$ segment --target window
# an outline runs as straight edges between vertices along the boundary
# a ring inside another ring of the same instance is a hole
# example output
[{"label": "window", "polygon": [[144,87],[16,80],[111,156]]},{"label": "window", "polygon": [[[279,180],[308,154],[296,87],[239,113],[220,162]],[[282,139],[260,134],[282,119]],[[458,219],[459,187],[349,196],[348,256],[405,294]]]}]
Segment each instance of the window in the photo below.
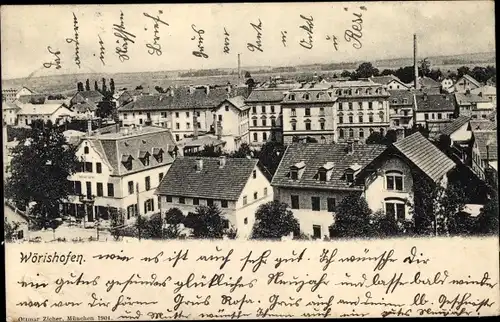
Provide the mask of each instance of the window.
[{"label": "window", "polygon": [[161,112],[161,118],[166,118],[167,117],[167,113],[165,112]]},{"label": "window", "polygon": [[75,184],[74,189],[76,190],[74,190],[76,195],[80,195],[82,191],[81,188],[82,188],[81,183],[80,181],[75,181],[74,184]]},{"label": "window", "polygon": [[259,126],[257,125],[257,121],[255,118],[253,121],[253,126],[255,127]]},{"label": "window", "polygon": [[253,133],[253,141],[256,142],[258,141],[258,134],[257,133]]},{"label": "window", "polygon": [[179,203],[181,204],[185,204],[185,198],[183,197],[179,197]]},{"label": "window", "polygon": [[353,182],[354,180],[354,174],[351,172],[347,172],[345,175],[347,183],[348,182]]},{"label": "window", "polygon": [[274,127],[276,126],[276,120],[273,116],[271,119],[271,126]]},{"label": "window", "polygon": [[296,170],[291,170],[290,172],[290,176],[292,180],[298,180],[298,171]]},{"label": "window", "polygon": [[199,205],[199,198],[193,198],[193,205]]},{"label": "window", "polygon": [[179,118],[179,112],[175,112],[175,117],[178,118]]},{"label": "window", "polygon": [[248,218],[246,218],[248,217],[244,218],[244,225],[247,225],[248,223]]},{"label": "window", "polygon": [[149,155],[147,154],[142,158],[141,162],[142,160],[143,165],[148,166],[149,166]]},{"label": "window", "polygon": [[228,208],[228,201],[226,200],[221,200],[221,207],[224,208]]},{"label": "window", "polygon": [[89,148],[90,147],[86,146],[84,148],[84,154],[89,154]]},{"label": "window", "polygon": [[291,123],[292,129],[292,131],[296,131],[296,123],[292,122],[294,123]]},{"label": "window", "polygon": [[143,122],[143,119],[141,119],[143,118],[139,119],[139,122],[142,126]]},{"label": "window", "polygon": [[149,199],[144,202],[144,209],[146,213],[149,212],[154,211],[154,201],[153,199]]},{"label": "window", "polygon": [[371,114],[369,117],[369,123],[373,123],[373,117]]},{"label": "window", "polygon": [[266,106],[262,106],[261,111],[262,109],[262,113],[266,113]]},{"label": "window", "polygon": [[254,198],[254,200],[257,200],[258,198],[258,192],[254,192],[254,196],[253,194]]},{"label": "window", "polygon": [[344,110],[343,109],[342,103],[339,103],[338,106],[338,110],[340,111]]},{"label": "window", "polygon": [[339,124],[343,124],[343,116],[339,116]]},{"label": "window", "polygon": [[303,96],[305,100],[309,100],[310,99],[310,95],[307,93],[305,94],[303,95],[305,96]]},{"label": "window", "polygon": [[295,108],[291,108],[291,116],[296,116],[296,109]]},{"label": "window", "polygon": [[311,115],[310,110],[310,108],[305,108],[305,116],[310,116]]},{"label": "window", "polygon": [[96,172],[98,173],[102,173],[102,164],[98,162],[96,164]]},{"label": "window", "polygon": [[201,128],[201,123],[199,122],[197,122],[197,128]]},{"label": "window", "polygon": [[134,186],[133,181],[129,181],[128,184],[128,191],[129,195],[134,193]]},{"label": "window", "polygon": [[334,198],[327,198],[327,208],[328,212],[333,212],[335,211],[336,203],[336,199]]},{"label": "window", "polygon": [[289,98],[291,101],[295,101],[295,94],[291,94],[290,93]]},{"label": "window", "polygon": [[344,137],[344,130],[343,129],[339,129],[339,138],[343,139]]},{"label": "window", "polygon": [[246,205],[247,203],[247,196],[243,196],[243,205]]},{"label": "window", "polygon": [[190,112],[186,112],[186,117],[190,118],[188,117],[190,117]]},{"label": "window", "polygon": [[114,197],[114,184],[112,183],[108,183],[107,186],[108,196],[110,197]]},{"label": "window", "polygon": [[359,129],[359,138],[364,138],[364,130],[363,129]]},{"label": "window", "polygon": [[320,198],[318,197],[311,197],[311,202],[312,210],[315,211],[320,211]]},{"label": "window", "polygon": [[316,239],[321,239],[321,226],[319,225],[313,225],[313,238]]},{"label": "window", "polygon": [[291,195],[291,208],[294,209],[299,209],[299,196],[297,195]]},{"label": "window", "polygon": [[320,128],[321,130],[325,130],[325,122],[320,122]]},{"label": "window", "polygon": [[265,187],[264,190],[264,196],[267,196],[268,192],[267,187]]},{"label": "window", "polygon": [[275,113],[275,106],[270,106],[271,113]]},{"label": "window", "polygon": [[177,134],[175,135],[176,141],[180,141],[180,136]]},{"label": "window", "polygon": [[253,178],[255,179],[257,175],[256,170],[253,170],[252,175]]},{"label": "window", "polygon": [[262,133],[262,138],[264,142],[267,141],[267,133],[263,132],[265,133]]},{"label": "window", "polygon": [[431,116],[431,117],[434,121],[435,117],[435,113],[432,113]]},{"label": "window", "polygon": [[440,113],[437,114],[439,120],[443,119],[442,118],[442,114]]},{"label": "window", "polygon": [[92,170],[93,167],[91,162],[85,162],[85,172],[93,172],[93,168]]},{"label": "window", "polygon": [[262,119],[262,125],[263,127],[267,126],[267,120],[266,119]]},{"label": "window", "polygon": [[186,128],[189,129],[190,129],[190,124],[188,121],[186,124]]},{"label": "window", "polygon": [[92,193],[91,182],[86,182],[86,194],[88,199],[90,199],[92,195]]},{"label": "window", "polygon": [[180,129],[180,123],[176,123],[176,129]]},{"label": "window", "polygon": [[99,182],[97,182],[97,196],[103,196],[103,183]]},{"label": "window", "polygon": [[349,119],[349,123],[353,123],[353,116],[351,115],[347,118]]},{"label": "window", "polygon": [[207,199],[207,205],[209,206],[213,206],[214,204],[214,203],[213,199]]},{"label": "window", "polygon": [[352,138],[354,137],[354,130],[353,129],[349,129],[349,137]]},{"label": "window", "polygon": [[363,117],[363,115],[360,115],[358,118],[359,123],[363,123],[364,122]]},{"label": "window", "polygon": [[403,189],[403,176],[401,172],[397,171],[390,171],[386,172],[386,182],[387,190],[391,190],[402,191]]},{"label": "window", "polygon": [[305,125],[305,129],[307,130],[311,130],[311,123],[310,122],[306,122]]},{"label": "window", "polygon": [[429,117],[428,113],[425,113],[424,115],[424,119],[427,120],[429,119]]},{"label": "window", "polygon": [[353,110],[353,103],[351,102],[348,103],[348,108],[349,110]]},{"label": "window", "polygon": [[322,182],[325,182],[327,178],[325,169],[320,169],[318,173],[319,180]]},{"label": "window", "polygon": [[172,201],[172,196],[168,195],[166,197],[166,201],[169,203],[173,202]]},{"label": "window", "polygon": [[145,177],[145,187],[146,191],[150,190],[151,188],[150,176],[146,176],[148,177]]},{"label": "window", "polygon": [[373,108],[373,103],[372,102],[368,102],[368,109],[372,110]]},{"label": "window", "polygon": [[404,219],[405,217],[405,207],[404,203],[386,202],[385,207],[386,205],[386,214],[393,217],[397,219]]},{"label": "window", "polygon": [[126,121],[128,118],[128,114],[126,113],[124,113],[123,116]]},{"label": "window", "polygon": [[403,104],[407,104],[408,103],[408,99],[406,98],[403,99]]}]

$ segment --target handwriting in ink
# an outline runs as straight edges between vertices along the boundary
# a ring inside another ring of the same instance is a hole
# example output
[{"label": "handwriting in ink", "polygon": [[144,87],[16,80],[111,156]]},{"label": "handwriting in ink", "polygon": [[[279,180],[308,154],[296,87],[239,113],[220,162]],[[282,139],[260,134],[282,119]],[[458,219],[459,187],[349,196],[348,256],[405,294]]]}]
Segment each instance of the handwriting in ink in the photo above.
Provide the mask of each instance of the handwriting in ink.
[{"label": "handwriting in ink", "polygon": [[252,256],[252,251],[249,252],[248,255],[241,259],[240,261],[244,261],[244,263],[241,268],[240,271],[244,270],[247,264],[254,264],[253,269],[252,267],[252,272],[256,273],[261,266],[261,265],[267,263],[267,260],[271,253],[271,250],[267,249],[269,250],[264,251],[260,256],[255,259],[252,259],[251,254]]},{"label": "handwriting in ink", "polygon": [[291,252],[294,257],[288,258],[283,258],[279,257],[275,259],[276,265],[275,263],[275,268],[278,268],[282,263],[286,263],[290,262],[293,263],[297,262],[298,263],[302,261],[304,257],[305,251],[306,253],[307,248],[304,248],[300,254],[296,253],[295,250]]},{"label": "handwriting in ink", "polygon": [[337,37],[334,35],[331,36],[331,38],[328,34],[326,37],[326,40],[331,40],[333,43],[333,45],[336,51],[338,51],[338,44]]},{"label": "handwriting in ink", "polygon": [[69,44],[71,43],[75,43],[75,61],[76,65],[80,68],[81,62],[80,63],[79,48],[79,35],[78,28],[79,30],[78,24],[78,20],[75,14],[73,12],[74,30],[75,34],[74,38],[66,38],[66,42]]},{"label": "handwriting in ink", "polygon": [[362,36],[362,29],[363,24],[362,13],[353,13],[353,16],[356,18],[351,21],[352,22],[351,29],[346,29],[344,35],[344,39],[348,42],[354,41],[353,42],[352,46],[356,49],[358,49],[362,48],[362,44],[361,40]]},{"label": "handwriting in ink", "polygon": [[314,24],[313,23],[313,17],[311,16],[308,18],[304,16],[301,13],[300,17],[304,20],[305,20],[305,24],[300,26],[299,28],[305,30],[307,34],[307,40],[305,39],[300,40],[300,45],[305,48],[308,49],[312,49],[313,47],[313,38],[312,40]]},{"label": "handwriting in ink", "polygon": [[103,65],[105,65],[104,57],[105,51],[104,43],[101,38],[100,35],[98,35],[100,48],[100,53],[99,58]]},{"label": "handwriting in ink", "polygon": [[190,306],[197,306],[201,305],[205,306],[209,306],[211,297],[212,296],[208,295],[203,298],[202,296],[198,295],[196,296],[196,300],[185,300],[184,296],[181,294],[177,294],[174,298],[174,302],[175,304],[173,310],[177,311],[181,305]]},{"label": "handwriting in ink", "polygon": [[[231,254],[235,251],[232,249],[230,249],[227,254],[228,255],[222,256],[218,256],[210,255],[208,256],[204,255],[200,255],[197,260],[198,261],[210,262],[211,261],[221,261],[222,263],[220,267],[218,268],[222,269],[224,268],[226,264],[230,261],[230,258]],[[216,248],[217,251],[221,251],[222,250],[217,247]]]},{"label": "handwriting in ink", "polygon": [[[159,23],[161,23],[167,26],[169,26],[169,24],[161,20],[159,16],[163,13],[162,9],[158,11],[158,16],[154,17],[152,16],[147,13],[143,13],[145,17],[151,18],[154,22],[154,34],[153,43],[147,43],[145,47],[149,48],[148,53],[153,56],[156,52],[157,57],[162,55],[161,46],[159,42],[160,38],[159,33]],[[147,30],[146,27],[145,30]]]},{"label": "handwriting in ink", "polygon": [[193,30],[197,35],[192,37],[191,40],[196,40],[196,37],[198,37],[198,51],[193,51],[192,54],[197,57],[202,58],[208,58],[209,56],[204,52],[205,50],[203,43],[204,39],[202,36],[205,32],[203,29],[197,30],[195,25],[193,23],[191,26]]},{"label": "handwriting in ink", "polygon": [[[414,245],[411,249],[410,254],[411,256],[406,257],[403,261],[403,263],[407,263],[412,264],[412,263],[419,264],[427,264],[429,260],[430,259],[419,259],[415,257],[419,256],[417,254],[417,249]],[[422,252],[421,254],[420,252],[420,256],[423,256]]]},{"label": "handwriting in ink", "polygon": [[110,305],[110,301],[104,302],[102,298],[98,298],[98,296],[94,293],[92,293],[91,296],[93,301],[86,304],[90,307],[107,307]]},{"label": "handwriting in ink", "polygon": [[62,53],[58,50],[53,51],[51,47],[49,46],[48,45],[47,49],[49,53],[55,56],[55,58],[53,62],[45,63],[42,65],[46,68],[51,68],[52,66],[56,66],[56,69],[60,69],[61,67],[61,61],[59,55]]},{"label": "handwriting in ink", "polygon": [[121,62],[123,62],[130,59],[128,52],[128,43],[135,43],[135,35],[127,31],[124,22],[124,16],[123,12],[120,12],[120,24],[113,24],[114,36],[118,37],[117,38],[116,43],[120,45],[120,40],[122,40],[121,46],[116,46],[115,52],[118,56]]},{"label": "handwriting in ink", "polygon": [[281,31],[281,41],[284,47],[286,47],[287,37],[287,31]]},{"label": "handwriting in ink", "polygon": [[120,295],[111,310],[113,312],[115,312],[118,307],[123,307],[127,306],[140,305],[140,306],[157,304],[159,302],[155,301],[138,301],[132,300],[132,298],[128,296]]},{"label": "handwriting in ink", "polygon": [[[488,280],[492,280],[491,279],[488,272],[484,272],[482,279],[480,281],[476,280],[469,280],[458,279],[454,279],[449,282],[449,284],[462,285],[470,285],[470,284],[482,286],[486,286],[490,288],[494,288],[499,283],[489,283]],[[472,277],[468,276],[469,279]]]},{"label": "handwriting in ink", "polygon": [[225,54],[229,54],[230,53],[230,49],[229,45],[230,45],[229,38],[230,34],[227,31],[225,27],[224,30],[224,46],[223,51]]},{"label": "handwriting in ink", "polygon": [[125,314],[128,314],[126,315],[117,316],[119,317],[116,319],[125,319],[138,320],[142,315],[141,311],[140,310],[136,310],[135,315],[130,315],[133,313],[130,311],[125,310]]},{"label": "handwriting in ink", "polygon": [[256,50],[263,52],[262,43],[262,23],[259,17],[259,22],[257,25],[253,23],[249,23],[252,27],[257,33],[256,39],[256,43],[255,44],[251,43],[247,43],[247,49],[252,52],[254,52]]},{"label": "handwriting in ink", "polygon": [[221,295],[221,304],[224,305],[232,306],[234,305],[238,305],[238,309],[241,310],[244,304],[253,304],[254,302],[251,298],[247,298],[247,294],[244,294],[242,298],[238,299],[236,299],[228,295]]},{"label": "handwriting in ink", "polygon": [[[125,256],[127,255],[115,254],[97,254],[99,255],[95,255],[92,257],[100,260],[105,259],[114,260],[125,261],[127,262],[133,259],[133,257]],[[123,249],[119,252],[123,253]]]}]

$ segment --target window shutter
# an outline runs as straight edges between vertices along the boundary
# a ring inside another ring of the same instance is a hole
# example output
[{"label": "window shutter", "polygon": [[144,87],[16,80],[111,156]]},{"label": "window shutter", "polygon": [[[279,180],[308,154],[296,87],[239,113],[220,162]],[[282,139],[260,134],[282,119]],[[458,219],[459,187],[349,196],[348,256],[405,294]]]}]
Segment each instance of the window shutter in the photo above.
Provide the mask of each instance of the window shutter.
[{"label": "window shutter", "polygon": [[154,211],[154,199],[150,199],[151,205],[151,211]]}]

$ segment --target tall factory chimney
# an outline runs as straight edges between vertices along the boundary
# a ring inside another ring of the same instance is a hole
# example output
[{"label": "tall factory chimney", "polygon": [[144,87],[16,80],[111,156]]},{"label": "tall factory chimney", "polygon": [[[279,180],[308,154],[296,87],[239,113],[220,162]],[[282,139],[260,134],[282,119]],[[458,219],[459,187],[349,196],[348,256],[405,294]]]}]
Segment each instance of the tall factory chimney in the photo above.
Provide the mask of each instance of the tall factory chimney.
[{"label": "tall factory chimney", "polygon": [[240,54],[238,54],[238,78],[240,81],[241,77],[241,65]]},{"label": "tall factory chimney", "polygon": [[414,72],[415,76],[414,85],[415,89],[418,90],[418,71],[417,52],[417,37],[415,33],[413,36],[414,62]]}]

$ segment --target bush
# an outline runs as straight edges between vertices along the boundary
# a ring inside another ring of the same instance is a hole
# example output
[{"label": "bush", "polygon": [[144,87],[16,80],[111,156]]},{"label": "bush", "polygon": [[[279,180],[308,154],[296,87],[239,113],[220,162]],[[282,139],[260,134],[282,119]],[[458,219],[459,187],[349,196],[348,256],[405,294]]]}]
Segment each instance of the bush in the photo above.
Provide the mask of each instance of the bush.
[{"label": "bush", "polygon": [[252,230],[251,239],[279,239],[292,233],[299,235],[300,230],[298,221],[294,216],[292,211],[289,210],[287,204],[276,201],[272,201],[259,206],[255,214],[255,222]]}]

